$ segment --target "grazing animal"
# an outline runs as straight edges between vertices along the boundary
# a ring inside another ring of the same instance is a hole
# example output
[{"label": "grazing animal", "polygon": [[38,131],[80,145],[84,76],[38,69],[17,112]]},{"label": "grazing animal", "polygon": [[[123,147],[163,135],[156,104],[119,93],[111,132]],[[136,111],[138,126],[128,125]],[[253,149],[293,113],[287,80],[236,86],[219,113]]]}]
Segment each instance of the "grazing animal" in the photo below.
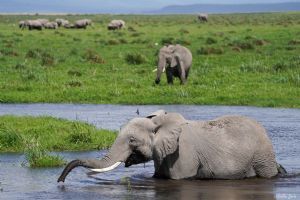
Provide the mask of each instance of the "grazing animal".
[{"label": "grazing animal", "polygon": [[125,22],[122,20],[112,20],[108,25],[108,27],[107,25],[108,30],[115,30],[125,28]]},{"label": "grazing animal", "polygon": [[81,20],[77,20],[74,24],[74,28],[82,29],[86,29],[88,25],[91,25],[92,23],[92,21],[87,19],[83,19]]},{"label": "grazing animal", "polygon": [[161,48],[159,52],[158,57],[157,75],[155,81],[156,85],[160,83],[160,78],[162,73],[166,70],[167,81],[169,84],[173,84],[173,77],[177,77],[181,80],[181,84],[185,84],[186,80],[187,80],[192,63],[192,54],[190,50],[185,47],[178,44],[176,45],[168,45]]},{"label": "grazing animal", "polygon": [[26,21],[19,21],[19,28],[20,28],[24,29],[26,26]]},{"label": "grazing animal", "polygon": [[55,21],[58,25],[58,27],[62,27],[60,26],[65,27],[68,23],[69,25],[69,21],[64,19],[56,19]]},{"label": "grazing animal", "polygon": [[160,110],[143,118],[135,118],[129,121],[126,125],[122,127],[114,143],[108,153],[101,159],[77,159],[72,161],[66,166],[57,182],[64,182],[66,177],[73,168],[81,166],[90,169],[94,173],[98,173],[108,171],[115,168],[123,162],[125,163],[125,167],[154,160],[155,171],[154,178],[183,179],[189,178],[198,179],[241,179],[251,177],[257,177],[270,178],[285,172],[284,168],[276,162],[274,151],[271,142],[266,133],[266,131],[259,123],[252,119],[241,116],[225,116],[209,121],[193,121],[187,120],[181,115],[177,113],[168,113],[162,110]]},{"label": "grazing animal", "polygon": [[34,29],[38,30],[42,30],[43,26],[43,24],[38,20],[27,20],[25,23],[25,27],[28,27],[29,30],[34,30]]},{"label": "grazing animal", "polygon": [[58,28],[58,24],[55,22],[49,22],[44,25],[45,29],[57,29]]},{"label": "grazing animal", "polygon": [[200,13],[198,16],[198,20],[201,22],[208,22],[208,14],[204,13]]},{"label": "grazing animal", "polygon": [[45,25],[50,21],[47,19],[37,19],[37,21],[38,21],[43,25],[41,26],[45,27]]}]

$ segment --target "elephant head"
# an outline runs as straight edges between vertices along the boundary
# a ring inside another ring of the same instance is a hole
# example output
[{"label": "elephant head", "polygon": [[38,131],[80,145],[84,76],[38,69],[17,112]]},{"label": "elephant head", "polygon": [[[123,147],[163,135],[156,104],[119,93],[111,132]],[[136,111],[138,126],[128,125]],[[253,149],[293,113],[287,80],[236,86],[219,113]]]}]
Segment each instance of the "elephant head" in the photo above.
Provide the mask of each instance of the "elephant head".
[{"label": "elephant head", "polygon": [[159,52],[158,58],[157,75],[156,79],[155,81],[157,85],[160,81],[161,74],[165,71],[166,67],[168,66],[172,68],[178,65],[176,57],[177,59],[178,55],[175,52],[176,46],[172,45],[168,45],[163,47],[162,47]]},{"label": "elephant head", "polygon": [[71,161],[65,168],[58,180],[64,182],[66,177],[73,168],[81,166],[87,168],[96,173],[108,171],[114,169],[123,162],[125,163],[125,168],[135,164],[144,163],[154,159],[155,163],[160,163],[163,158],[169,154],[175,152],[178,146],[178,140],[180,131],[176,124],[177,124],[186,120],[181,115],[174,113],[167,113],[162,110],[160,110],[144,118],[135,118],[130,121],[124,126],[121,129],[114,143],[108,153],[100,160],[94,159],[79,159]]}]

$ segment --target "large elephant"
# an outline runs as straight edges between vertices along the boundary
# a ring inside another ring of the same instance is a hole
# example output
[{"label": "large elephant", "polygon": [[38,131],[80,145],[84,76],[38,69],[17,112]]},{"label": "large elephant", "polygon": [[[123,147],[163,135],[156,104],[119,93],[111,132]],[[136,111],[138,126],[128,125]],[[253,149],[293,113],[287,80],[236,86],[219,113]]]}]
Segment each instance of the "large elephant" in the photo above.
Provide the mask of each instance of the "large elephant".
[{"label": "large elephant", "polygon": [[43,26],[43,24],[38,20],[28,20],[25,22],[25,26],[23,27],[28,27],[29,30],[35,30],[33,29],[42,30]]},{"label": "large elephant", "polygon": [[178,77],[183,85],[185,83],[188,77],[190,68],[192,64],[192,54],[190,50],[185,47],[178,44],[176,45],[168,45],[161,48],[158,55],[158,59],[157,74],[155,82],[157,84],[161,83],[160,82],[160,78],[162,73],[166,70],[167,81],[169,84],[173,84],[173,77]]},{"label": "large elephant", "polygon": [[258,177],[269,178],[285,172],[281,165],[277,164],[271,142],[268,137],[265,130],[258,122],[243,116],[225,116],[209,121],[193,121],[187,120],[178,113],[168,113],[162,110],[160,110],[144,118],[133,118],[129,123],[122,127],[118,136],[108,153],[101,160],[95,159],[79,159],[71,161],[65,168],[58,180],[64,182],[66,177],[73,168],[80,166],[90,169],[94,173],[98,173],[108,171],[115,168],[123,162],[125,163],[125,167],[154,160],[155,170],[154,177],[160,178],[179,179],[193,178],[194,179],[241,179],[249,177]]},{"label": "large elephant", "polygon": [[121,20],[112,20],[108,25],[108,27],[107,25],[108,30],[115,30],[125,28],[125,21]]}]

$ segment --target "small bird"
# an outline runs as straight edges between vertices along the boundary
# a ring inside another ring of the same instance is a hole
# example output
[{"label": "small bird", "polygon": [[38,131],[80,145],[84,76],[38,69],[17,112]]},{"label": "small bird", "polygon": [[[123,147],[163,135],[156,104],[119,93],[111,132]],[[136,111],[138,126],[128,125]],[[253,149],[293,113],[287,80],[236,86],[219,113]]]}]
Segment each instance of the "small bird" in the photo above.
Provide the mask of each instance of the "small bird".
[{"label": "small bird", "polygon": [[140,113],[139,114],[139,109],[137,109],[136,114],[139,115]]}]

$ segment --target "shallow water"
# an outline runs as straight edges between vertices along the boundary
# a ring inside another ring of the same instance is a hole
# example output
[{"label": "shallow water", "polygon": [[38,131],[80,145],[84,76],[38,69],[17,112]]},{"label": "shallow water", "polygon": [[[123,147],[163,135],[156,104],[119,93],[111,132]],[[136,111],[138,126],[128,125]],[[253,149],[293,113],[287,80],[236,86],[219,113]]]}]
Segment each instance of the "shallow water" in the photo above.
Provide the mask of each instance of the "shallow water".
[{"label": "shallow water", "polygon": [[[232,181],[217,181],[183,180],[177,181],[152,179],[153,170],[153,162],[126,168],[122,166],[111,172],[91,177],[86,175],[87,170],[80,168],[74,169],[67,178],[65,184],[57,184],[56,181],[63,168],[41,169],[31,169],[20,166],[24,160],[23,154],[0,154],[0,199],[142,199],[244,199],[300,199],[300,176],[295,174],[300,174],[300,109],[287,109],[244,107],[214,106],[184,106],[180,105],[164,106],[129,106],[95,105],[47,104],[0,104],[0,115],[8,114],[23,115],[47,115],[75,120],[86,121],[99,127],[118,130],[120,126],[133,117],[137,116],[136,112],[138,108],[141,117],[158,109],[182,113],[187,119],[200,120],[212,119],[218,116],[226,114],[240,114],[254,118],[265,126],[273,143],[277,159],[289,172],[289,177],[276,178],[267,180],[263,179],[252,179]],[[101,157],[106,151],[99,152],[76,152],[60,153],[68,160],[90,157]]]}]

